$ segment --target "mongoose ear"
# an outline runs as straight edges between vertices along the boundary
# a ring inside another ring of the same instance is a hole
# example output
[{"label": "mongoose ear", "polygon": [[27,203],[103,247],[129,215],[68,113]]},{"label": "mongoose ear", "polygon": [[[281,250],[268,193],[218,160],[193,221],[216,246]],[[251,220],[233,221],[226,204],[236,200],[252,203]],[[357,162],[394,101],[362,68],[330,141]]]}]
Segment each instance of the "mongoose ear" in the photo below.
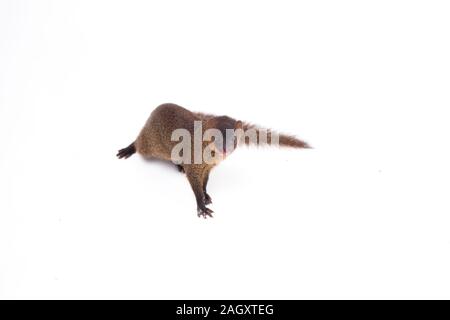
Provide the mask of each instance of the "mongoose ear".
[{"label": "mongoose ear", "polygon": [[243,128],[243,124],[242,121],[238,120],[237,122],[236,120],[235,129],[241,129]]}]

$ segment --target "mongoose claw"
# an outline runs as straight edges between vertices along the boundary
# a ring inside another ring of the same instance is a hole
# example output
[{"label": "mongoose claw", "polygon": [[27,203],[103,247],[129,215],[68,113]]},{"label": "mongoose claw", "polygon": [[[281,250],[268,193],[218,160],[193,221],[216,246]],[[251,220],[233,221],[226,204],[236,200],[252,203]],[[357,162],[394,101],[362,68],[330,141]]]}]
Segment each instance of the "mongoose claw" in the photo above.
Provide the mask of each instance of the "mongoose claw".
[{"label": "mongoose claw", "polygon": [[210,196],[205,192],[204,195],[204,201],[205,205],[211,204],[212,202],[212,200]]},{"label": "mongoose claw", "polygon": [[197,208],[198,216],[198,217],[202,217],[206,219],[207,217],[208,216],[212,218],[213,217],[212,215],[213,211],[211,209],[204,207],[203,209],[199,207]]},{"label": "mongoose claw", "polygon": [[178,169],[179,172],[181,173],[185,173],[184,167],[181,165],[176,165]]}]

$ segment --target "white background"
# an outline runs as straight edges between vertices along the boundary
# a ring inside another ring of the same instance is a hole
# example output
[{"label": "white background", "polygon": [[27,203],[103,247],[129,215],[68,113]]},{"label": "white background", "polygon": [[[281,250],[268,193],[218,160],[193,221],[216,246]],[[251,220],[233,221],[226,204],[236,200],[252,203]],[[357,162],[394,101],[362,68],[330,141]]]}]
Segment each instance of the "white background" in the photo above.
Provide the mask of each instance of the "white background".
[{"label": "white background", "polygon": [[[0,1],[0,298],[270,298],[450,298],[449,114],[450,98],[450,7],[446,1],[26,1]],[[214,219],[197,219],[195,200],[186,178],[170,165],[146,161],[136,155],[125,161],[115,159],[116,151],[132,142],[152,110],[162,102],[173,102],[194,110],[227,115],[291,133],[309,142],[314,150],[241,149],[213,171],[208,188],[213,200]]]}]

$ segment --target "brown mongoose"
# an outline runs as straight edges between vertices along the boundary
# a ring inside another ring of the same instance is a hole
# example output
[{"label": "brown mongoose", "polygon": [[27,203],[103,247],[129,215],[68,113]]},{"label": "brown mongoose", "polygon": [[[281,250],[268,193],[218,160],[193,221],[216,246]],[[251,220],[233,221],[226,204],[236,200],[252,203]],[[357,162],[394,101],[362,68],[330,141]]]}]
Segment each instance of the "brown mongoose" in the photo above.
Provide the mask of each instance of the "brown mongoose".
[{"label": "brown mongoose", "polygon": [[[179,171],[185,173],[193,190],[196,199],[198,216],[212,217],[213,211],[205,206],[212,202],[206,190],[210,171],[215,166],[236,148],[239,144],[278,144],[282,146],[297,148],[310,148],[308,144],[292,136],[281,134],[225,116],[217,116],[190,111],[175,104],[167,103],[157,107],[152,113],[135,141],[125,148],[118,151],[117,157],[126,159],[136,152],[147,158],[155,158],[170,161],[177,165]],[[189,143],[186,148],[174,153],[175,148],[180,149],[179,136],[173,134],[178,128],[182,133],[189,134],[190,138],[183,136],[183,143]],[[196,144],[191,142],[197,138],[199,134],[201,140]]]}]

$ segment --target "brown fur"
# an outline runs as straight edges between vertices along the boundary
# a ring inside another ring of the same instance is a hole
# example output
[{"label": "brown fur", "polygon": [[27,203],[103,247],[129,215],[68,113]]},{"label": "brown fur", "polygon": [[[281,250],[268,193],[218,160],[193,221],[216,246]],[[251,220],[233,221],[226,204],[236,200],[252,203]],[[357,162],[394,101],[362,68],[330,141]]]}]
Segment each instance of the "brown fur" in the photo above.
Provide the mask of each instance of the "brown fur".
[{"label": "brown fur", "polygon": [[[131,145],[126,148],[119,150],[117,156],[120,158],[127,158],[136,152],[147,158],[154,158],[171,161],[171,154],[173,147],[177,145],[180,141],[171,141],[172,132],[177,129],[183,128],[189,131],[192,137],[194,134],[194,121],[202,121],[203,134],[209,128],[219,129],[225,137],[225,129],[242,129],[245,131],[251,129],[256,129],[258,133],[258,142],[259,140],[259,134],[264,130],[253,125],[236,120],[226,116],[217,116],[196,112],[192,112],[182,107],[175,104],[167,103],[159,106],[153,111],[137,138]],[[185,173],[188,179],[196,199],[198,215],[203,217],[210,216],[213,211],[205,206],[211,203],[211,199],[206,190],[210,172],[217,163],[211,164],[204,163],[194,164],[192,160],[192,164],[185,164],[177,165],[179,170]],[[292,136],[284,135],[279,135],[279,141],[281,146],[285,146],[297,148],[309,148],[308,144]],[[202,151],[210,145],[210,141],[202,141]],[[268,142],[270,142],[272,135],[272,131],[268,131],[269,133]],[[194,154],[193,145],[192,146],[192,158]],[[249,144],[248,139],[245,143]]]},{"label": "brown fur", "polygon": [[[307,143],[299,139],[292,135],[280,134],[270,129],[265,129],[249,123],[244,122],[242,126],[245,133],[250,129],[255,129],[257,133],[256,139],[255,143],[260,144],[261,142],[260,135],[267,133],[267,143],[271,143],[272,138],[272,134],[277,134],[279,138],[279,146],[283,147],[300,148],[306,148],[308,149],[312,147]],[[244,141],[245,144],[250,145],[251,143],[250,139],[246,138]]]}]

